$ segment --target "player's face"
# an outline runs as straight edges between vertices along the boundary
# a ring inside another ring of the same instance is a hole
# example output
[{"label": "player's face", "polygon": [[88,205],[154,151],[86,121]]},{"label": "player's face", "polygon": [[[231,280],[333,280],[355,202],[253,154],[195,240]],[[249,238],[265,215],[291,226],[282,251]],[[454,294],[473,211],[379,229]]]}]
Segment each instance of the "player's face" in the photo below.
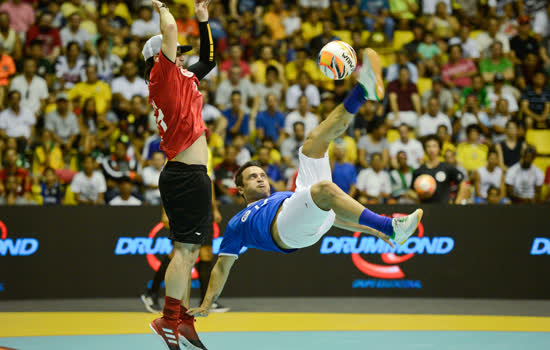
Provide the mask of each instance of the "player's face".
[{"label": "player's face", "polygon": [[178,51],[178,54],[176,58],[176,62],[175,62],[177,67],[179,68],[183,67],[183,65],[185,60],[185,56],[182,52],[181,55]]},{"label": "player's face", "polygon": [[244,170],[243,175],[243,186],[241,189],[242,193],[245,197],[248,202],[254,202],[254,201],[268,197],[270,194],[270,188],[267,175],[263,169],[259,167],[253,166]]}]

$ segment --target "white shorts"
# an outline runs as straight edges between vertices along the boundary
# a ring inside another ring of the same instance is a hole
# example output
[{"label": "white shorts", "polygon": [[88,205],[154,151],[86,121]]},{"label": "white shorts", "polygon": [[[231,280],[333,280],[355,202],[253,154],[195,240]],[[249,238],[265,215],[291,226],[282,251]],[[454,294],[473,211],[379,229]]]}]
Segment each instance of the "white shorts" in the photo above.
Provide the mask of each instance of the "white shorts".
[{"label": "white shorts", "polygon": [[296,190],[294,194],[283,202],[281,210],[277,218],[277,224],[279,235],[284,244],[293,248],[301,248],[313,245],[332,227],[335,218],[335,214],[333,210],[326,211],[319,208],[313,201],[310,190],[311,186],[324,180],[332,181],[331,171],[328,153],[325,153],[324,158],[316,159],[305,156],[300,147],[299,154],[299,164],[298,175],[296,181]]}]

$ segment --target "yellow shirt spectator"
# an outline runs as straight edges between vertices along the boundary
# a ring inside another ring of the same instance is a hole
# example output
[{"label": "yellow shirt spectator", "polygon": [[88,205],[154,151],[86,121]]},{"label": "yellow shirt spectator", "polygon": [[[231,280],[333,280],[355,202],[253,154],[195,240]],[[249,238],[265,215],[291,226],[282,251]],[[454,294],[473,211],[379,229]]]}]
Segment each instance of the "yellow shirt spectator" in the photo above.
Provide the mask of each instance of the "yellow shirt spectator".
[{"label": "yellow shirt spectator", "polygon": [[[132,23],[132,17],[130,12],[127,6],[124,2],[119,2],[116,6],[115,10],[114,11],[115,16],[118,16],[123,18],[130,26]],[[101,10],[101,15],[104,16],[108,14],[108,5],[104,2],[102,7]]]},{"label": "yellow shirt spectator", "polygon": [[[357,148],[355,140],[351,137],[347,135],[344,136],[344,137],[340,139],[344,146],[345,150],[345,155],[343,161],[344,162],[348,162],[354,164],[356,164],[355,163],[357,159]],[[330,143],[328,153],[329,151],[329,158],[333,160],[334,145],[334,141]]]},{"label": "yellow shirt spectator", "polygon": [[64,165],[63,154],[59,146],[55,145],[51,140],[49,147],[49,162],[47,161],[46,156],[46,150],[44,145],[40,145],[35,149],[33,159],[32,169],[33,175],[41,175],[47,166],[53,168],[54,170],[63,169]]},{"label": "yellow shirt spectator", "polygon": [[458,145],[457,150],[457,161],[468,171],[474,171],[486,165],[487,155],[488,151],[488,147],[483,144],[472,144],[465,142]]},{"label": "yellow shirt spectator", "polygon": [[285,29],[283,25],[283,18],[286,17],[286,13],[283,10],[278,13],[273,11],[269,11],[263,16],[264,24],[270,29],[271,35],[274,40],[283,40],[286,36]]},{"label": "yellow shirt spectator", "polygon": [[[253,63],[251,68],[252,72],[252,74],[255,78],[255,83],[260,83],[264,84],[266,81],[266,70],[268,66],[273,66],[280,70],[283,70],[281,63],[273,59],[268,60],[266,64],[264,60],[258,60]],[[265,50],[267,47],[263,49]]]},{"label": "yellow shirt spectator", "polygon": [[321,72],[314,61],[310,59],[306,59],[302,61],[300,60],[296,60],[288,63],[285,67],[285,74],[287,81],[291,82],[295,82],[298,76],[298,73],[303,70],[314,80],[317,80],[318,76]]},{"label": "yellow shirt spectator", "polygon": [[417,0],[389,0],[390,10],[391,14],[395,17],[399,19],[415,19],[414,12],[418,9],[418,5]]},{"label": "yellow shirt spectator", "polygon": [[316,36],[322,34],[322,24],[320,21],[314,24],[310,22],[305,22],[301,24],[302,36],[305,41],[308,42]]},{"label": "yellow shirt spectator", "polygon": [[70,100],[79,99],[81,107],[89,97],[94,97],[96,104],[96,110],[98,114],[105,114],[110,106],[111,99],[112,97],[111,90],[108,84],[97,79],[97,75],[96,68],[91,65],[86,70],[88,78],[88,82],[81,82],[76,84],[67,94]]},{"label": "yellow shirt spectator", "polygon": [[212,167],[214,168],[223,162],[224,141],[222,137],[214,132],[210,132],[208,140],[208,145],[210,151],[211,149],[212,153]]}]

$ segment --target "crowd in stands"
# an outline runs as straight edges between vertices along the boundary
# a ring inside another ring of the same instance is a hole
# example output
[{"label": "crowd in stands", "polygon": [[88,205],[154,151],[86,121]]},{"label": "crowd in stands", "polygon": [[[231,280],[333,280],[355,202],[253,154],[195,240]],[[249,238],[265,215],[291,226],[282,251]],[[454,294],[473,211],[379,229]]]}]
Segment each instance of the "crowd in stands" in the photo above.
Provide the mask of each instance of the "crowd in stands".
[{"label": "crowd in stands", "polygon": [[[241,203],[233,177],[239,166],[254,158],[264,166],[273,191],[292,190],[296,179],[299,149],[310,132],[344,99],[355,83],[357,71],[349,78],[337,82],[324,77],[315,63],[319,50],[331,40],[346,40],[357,52],[359,70],[364,48],[374,48],[383,60],[386,95],[382,102],[367,101],[359,110],[352,124],[329,148],[334,182],[363,204],[433,202],[505,204],[548,201],[550,181],[550,91],[548,81],[550,69],[550,8],[548,0],[228,0],[213,0],[209,6],[211,34],[215,42],[217,67],[201,81],[200,90],[204,99],[203,118],[209,129],[210,171],[220,203]],[[148,0],[4,0],[0,6],[0,205],[38,204],[95,205],[160,205],[158,179],[165,161],[143,74],[145,66],[141,50],[146,39],[160,32],[158,16]],[[192,0],[165,1],[178,22],[179,43],[195,47],[186,57],[186,67],[199,59],[198,23],[194,17]],[[432,198],[419,198],[413,189],[413,180],[422,173],[431,173],[439,186]]]}]

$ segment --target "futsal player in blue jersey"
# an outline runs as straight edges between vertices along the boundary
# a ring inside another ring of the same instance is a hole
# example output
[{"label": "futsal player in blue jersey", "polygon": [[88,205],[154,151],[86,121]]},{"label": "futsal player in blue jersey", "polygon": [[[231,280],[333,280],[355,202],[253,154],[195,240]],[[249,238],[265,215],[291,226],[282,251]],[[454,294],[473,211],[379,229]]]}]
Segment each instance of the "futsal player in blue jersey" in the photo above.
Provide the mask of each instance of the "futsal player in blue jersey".
[{"label": "futsal player in blue jersey", "polygon": [[243,247],[253,248],[290,254],[298,249],[313,245],[333,226],[353,231],[360,231],[376,235],[392,245],[390,238],[401,245],[415,232],[423,213],[420,208],[410,215],[405,217],[392,219],[378,215],[367,209],[344,192],[332,182],[328,151],[329,144],[345,131],[359,108],[367,100],[380,101],[384,96],[380,59],[374,50],[367,49],[363,60],[364,64],[359,73],[358,83],[347,98],[320,125],[310,132],[299,153],[299,166],[295,192],[278,192],[271,194],[267,175],[257,162],[247,162],[236,173],[236,184],[240,193],[248,203],[247,207],[232,218],[226,227],[217,262],[212,272],[207,292],[201,307],[188,310],[188,314],[196,316],[207,316],[211,305],[219,297],[232,267]]}]

